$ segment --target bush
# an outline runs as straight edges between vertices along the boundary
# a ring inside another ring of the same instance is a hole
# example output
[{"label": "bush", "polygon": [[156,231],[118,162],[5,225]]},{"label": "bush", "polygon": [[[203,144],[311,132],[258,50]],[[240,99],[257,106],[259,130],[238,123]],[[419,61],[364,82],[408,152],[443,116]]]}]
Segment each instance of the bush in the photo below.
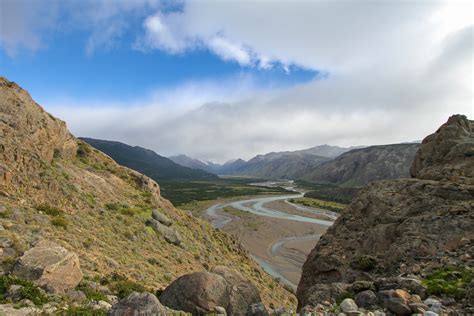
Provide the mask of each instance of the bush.
[{"label": "bush", "polygon": [[81,306],[77,307],[73,306],[69,306],[67,310],[61,310],[54,313],[53,315],[62,316],[104,316],[108,313],[104,310],[97,310],[91,307],[85,306]]},{"label": "bush", "polygon": [[50,216],[56,217],[57,216],[61,216],[64,212],[58,208],[56,207],[45,204],[41,204],[36,206],[35,209],[44,213]]},{"label": "bush", "polygon": [[56,217],[51,220],[51,224],[57,227],[64,228],[62,229],[67,229],[69,222],[66,218],[62,217]]},{"label": "bush", "polygon": [[127,296],[133,292],[145,292],[146,288],[142,285],[126,278],[125,276],[114,273],[109,277],[101,280],[101,284],[108,285],[109,289],[116,295],[121,299]]},{"label": "bush", "polygon": [[31,281],[23,280],[17,278],[9,275],[0,276],[0,303],[6,303],[5,295],[11,285],[19,285],[23,286],[20,292],[20,299],[28,299],[32,301],[36,305],[43,305],[48,301],[46,295],[35,285]]},{"label": "bush", "polygon": [[355,257],[351,263],[351,267],[357,270],[365,271],[369,271],[374,269],[377,265],[377,261],[375,257],[368,255],[359,255]]},{"label": "bush", "polygon": [[92,289],[85,284],[83,283],[82,283],[77,286],[77,289],[83,292],[87,298],[89,300],[104,301],[108,302],[109,301],[106,295],[103,294]]},{"label": "bush", "polygon": [[474,276],[473,269],[468,267],[464,268],[446,267],[435,271],[427,276],[423,283],[427,288],[428,295],[447,296],[457,299],[462,299],[467,297],[470,284],[473,282]]}]

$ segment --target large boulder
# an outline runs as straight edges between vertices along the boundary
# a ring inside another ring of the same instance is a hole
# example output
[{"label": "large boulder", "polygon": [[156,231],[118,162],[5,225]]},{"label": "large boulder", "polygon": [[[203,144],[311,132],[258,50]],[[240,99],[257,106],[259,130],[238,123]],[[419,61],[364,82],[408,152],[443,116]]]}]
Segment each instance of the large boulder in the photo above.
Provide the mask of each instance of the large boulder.
[{"label": "large boulder", "polygon": [[64,293],[65,291],[76,287],[82,279],[82,272],[80,266],[79,259],[77,255],[52,242],[43,240],[39,242],[32,248],[25,252],[17,261],[14,266],[13,274],[19,278],[31,280],[40,286],[53,293]]},{"label": "large boulder", "polygon": [[164,225],[157,220],[153,219],[148,219],[145,224],[150,227],[159,234],[162,235],[165,240],[170,243],[178,246],[182,243],[182,239],[180,234],[174,229],[165,225]]},{"label": "large boulder", "polygon": [[166,226],[171,226],[173,222],[171,222],[173,221],[156,209],[153,209],[152,212],[152,218],[157,221]]},{"label": "large boulder", "polygon": [[167,315],[167,309],[163,306],[155,295],[146,292],[142,293],[133,292],[129,295],[121,300],[119,302],[112,306],[108,313],[109,316],[146,316],[150,315],[157,316],[163,316]]},{"label": "large boulder", "polygon": [[161,302],[168,307],[177,310],[181,310],[199,315],[203,315],[208,313],[219,312],[223,307],[229,315],[244,315],[252,304],[261,303],[260,295],[256,287],[247,280],[240,273],[220,266],[213,269],[209,272],[205,271],[188,274],[177,279],[166,288],[160,297]]}]

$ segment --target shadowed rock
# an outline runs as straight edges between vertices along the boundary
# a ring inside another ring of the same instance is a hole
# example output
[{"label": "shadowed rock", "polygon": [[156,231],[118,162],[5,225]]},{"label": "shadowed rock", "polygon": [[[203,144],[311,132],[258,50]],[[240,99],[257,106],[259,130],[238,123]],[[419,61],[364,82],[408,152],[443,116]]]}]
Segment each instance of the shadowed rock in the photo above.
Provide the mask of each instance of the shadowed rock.
[{"label": "shadowed rock", "polygon": [[109,316],[147,316],[151,315],[156,316],[164,316],[168,314],[166,310],[155,295],[146,292],[142,293],[133,292],[129,295],[121,300],[119,302],[112,306],[108,313]]}]

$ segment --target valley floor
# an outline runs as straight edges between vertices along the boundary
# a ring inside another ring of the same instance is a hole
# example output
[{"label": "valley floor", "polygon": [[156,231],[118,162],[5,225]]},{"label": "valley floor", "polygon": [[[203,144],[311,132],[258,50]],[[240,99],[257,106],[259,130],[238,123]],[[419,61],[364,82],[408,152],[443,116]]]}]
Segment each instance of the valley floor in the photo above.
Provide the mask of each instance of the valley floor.
[{"label": "valley floor", "polygon": [[288,200],[301,197],[302,193],[295,190],[293,194],[288,195],[249,197],[236,199],[218,200],[202,203],[199,209],[201,216],[207,219],[216,227],[235,235],[252,256],[269,274],[279,279],[288,286],[295,290],[300,278],[302,266],[308,254],[315,245],[319,238],[333,222],[335,213],[324,210],[296,205],[288,202]]}]

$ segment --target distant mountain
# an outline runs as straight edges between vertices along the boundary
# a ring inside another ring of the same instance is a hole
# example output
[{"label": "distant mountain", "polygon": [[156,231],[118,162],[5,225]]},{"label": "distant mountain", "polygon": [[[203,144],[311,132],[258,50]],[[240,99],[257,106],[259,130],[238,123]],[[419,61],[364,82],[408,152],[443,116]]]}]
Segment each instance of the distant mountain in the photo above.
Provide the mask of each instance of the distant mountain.
[{"label": "distant mountain", "polygon": [[203,170],[198,169],[194,169],[180,165],[165,157],[159,155],[151,150],[136,146],[131,146],[120,142],[86,138],[80,138],[84,141],[108,155],[120,164],[140,172],[157,181],[162,180],[212,180],[219,177]]},{"label": "distant mountain", "polygon": [[183,154],[179,155],[168,157],[168,158],[179,165],[194,169],[199,169],[210,172],[212,173],[211,168],[212,170],[212,166],[209,165],[201,160],[195,159]]},{"label": "distant mountain", "polygon": [[318,165],[323,162],[330,160],[330,158],[299,152],[282,152],[280,153],[271,153],[264,155],[259,155],[253,158],[241,166],[232,173],[234,175],[242,175],[263,178],[284,179],[294,179],[301,178],[305,170]]},{"label": "distant mountain", "polygon": [[404,143],[399,144],[374,146],[351,150],[339,156],[334,159],[315,166],[306,171],[302,177],[303,180],[314,182],[336,184],[351,187],[363,186],[372,181],[390,179],[409,177],[409,168],[420,145],[417,143]]},{"label": "distant mountain", "polygon": [[[355,147],[351,147],[347,148],[335,146],[324,144],[325,145],[320,145],[306,149],[302,150],[294,151],[291,153],[302,153],[315,155],[330,158],[334,158],[344,153],[353,149],[359,148],[363,148],[363,146]],[[292,152],[288,152],[286,153],[290,153]]]}]

